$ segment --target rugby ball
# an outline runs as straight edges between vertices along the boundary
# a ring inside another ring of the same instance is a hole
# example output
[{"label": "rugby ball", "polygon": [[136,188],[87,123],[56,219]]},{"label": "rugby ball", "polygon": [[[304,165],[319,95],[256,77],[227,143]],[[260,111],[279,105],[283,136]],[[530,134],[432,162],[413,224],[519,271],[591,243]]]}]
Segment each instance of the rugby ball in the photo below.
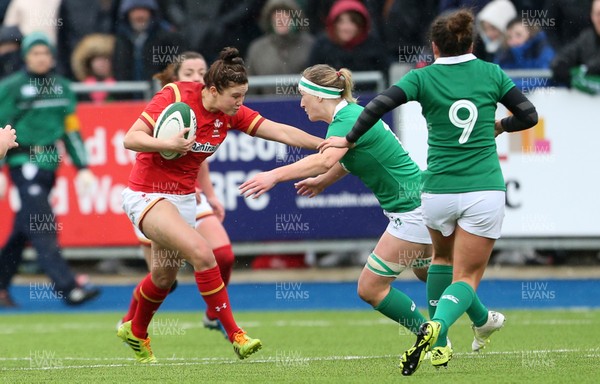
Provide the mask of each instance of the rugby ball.
[{"label": "rugby ball", "polygon": [[[182,130],[186,128],[192,128],[183,136],[186,138],[195,137],[197,126],[196,117],[194,112],[186,103],[180,102],[175,102],[166,107],[159,116],[154,127],[154,137],[161,139],[168,139],[176,135]],[[169,160],[176,159],[183,156],[173,151],[161,151],[160,154],[163,158]]]}]

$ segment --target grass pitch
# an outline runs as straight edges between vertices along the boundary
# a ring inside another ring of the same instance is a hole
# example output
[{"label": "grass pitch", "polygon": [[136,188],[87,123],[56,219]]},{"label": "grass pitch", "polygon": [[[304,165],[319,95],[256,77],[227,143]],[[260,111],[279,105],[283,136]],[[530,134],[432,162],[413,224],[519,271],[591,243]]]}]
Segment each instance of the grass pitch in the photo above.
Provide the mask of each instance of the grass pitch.
[{"label": "grass pitch", "polygon": [[402,377],[398,366],[398,356],[414,342],[414,337],[398,325],[373,311],[238,312],[237,319],[250,335],[263,340],[264,348],[243,362],[237,359],[230,345],[219,333],[202,329],[199,313],[159,312],[149,327],[153,349],[159,361],[156,365],[139,365],[134,362],[133,352],[116,337],[115,325],[121,313],[49,314],[3,315],[0,319],[0,383],[133,383],[142,382],[169,383],[365,383],[429,382],[460,383],[596,383],[600,378],[600,351],[599,342],[600,310],[504,311],[508,321],[484,351],[478,354],[470,352],[472,334],[468,318],[462,317],[449,333],[455,350],[448,369],[434,369],[427,360],[412,377]]}]

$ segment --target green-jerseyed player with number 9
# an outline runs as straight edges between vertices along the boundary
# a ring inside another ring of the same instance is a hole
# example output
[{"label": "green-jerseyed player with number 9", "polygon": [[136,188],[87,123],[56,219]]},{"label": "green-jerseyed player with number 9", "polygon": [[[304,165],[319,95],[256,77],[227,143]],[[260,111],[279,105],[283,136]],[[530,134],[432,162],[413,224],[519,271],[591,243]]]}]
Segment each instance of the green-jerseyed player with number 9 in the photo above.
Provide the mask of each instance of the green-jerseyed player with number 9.
[{"label": "green-jerseyed player with number 9", "polygon": [[[428,301],[432,300],[431,291],[440,290],[445,278],[448,286],[439,293],[439,300],[432,321],[423,324],[417,335],[417,342],[403,354],[400,363],[403,375],[410,375],[416,371],[427,351],[432,349],[432,363],[438,358],[440,363],[450,360],[443,352],[449,327],[466,311],[472,318],[475,336],[472,347],[476,352],[483,347],[491,334],[504,324],[504,315],[486,310],[479,301],[475,292],[479,284],[496,240],[500,235],[505,203],[505,186],[496,150],[495,137],[503,132],[514,132],[530,128],[537,123],[537,110],[498,66],[478,59],[473,55],[473,15],[465,9],[436,18],[431,27],[432,46],[436,61],[428,67],[411,71],[396,84],[378,96],[367,105],[346,137],[330,137],[319,146],[321,151],[331,147],[351,147],[383,114],[409,101],[419,101],[428,124],[428,144],[427,169],[423,175],[424,184],[422,198],[423,216],[433,241],[434,255],[428,278]],[[499,101],[514,115],[495,122],[495,112]]]}]

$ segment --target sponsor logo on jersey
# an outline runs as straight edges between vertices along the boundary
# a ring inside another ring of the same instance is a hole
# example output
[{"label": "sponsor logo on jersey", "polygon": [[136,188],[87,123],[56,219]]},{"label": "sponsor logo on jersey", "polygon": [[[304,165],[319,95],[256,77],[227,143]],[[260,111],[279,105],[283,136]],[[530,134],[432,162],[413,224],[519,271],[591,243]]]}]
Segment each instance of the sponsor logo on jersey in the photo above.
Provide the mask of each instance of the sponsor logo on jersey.
[{"label": "sponsor logo on jersey", "polygon": [[219,148],[220,144],[214,145],[213,145],[209,143],[201,143],[195,142],[192,147],[192,152],[213,153]]}]

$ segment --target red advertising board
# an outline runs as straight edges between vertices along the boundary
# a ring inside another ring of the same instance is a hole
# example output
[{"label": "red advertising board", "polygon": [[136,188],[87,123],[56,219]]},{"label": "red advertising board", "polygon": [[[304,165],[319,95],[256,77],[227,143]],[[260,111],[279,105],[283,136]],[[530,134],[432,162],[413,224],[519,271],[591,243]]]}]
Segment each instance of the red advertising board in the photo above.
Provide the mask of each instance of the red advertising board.
[{"label": "red advertising board", "polygon": [[[90,168],[97,177],[97,185],[90,191],[76,191],[74,180],[76,171],[67,156],[62,156],[64,160],[58,170],[56,184],[51,197],[51,201],[57,220],[60,245],[67,247],[94,246],[120,246],[137,244],[130,222],[121,208],[121,191],[125,187],[135,157],[134,153],[125,149],[122,144],[124,134],[137,118],[145,106],[145,102],[121,102],[123,103],[96,104],[80,103],[76,111],[81,121],[83,138],[90,157]],[[0,244],[4,244],[11,230],[14,213],[20,206],[17,190],[12,185],[6,198],[0,200]]]}]

